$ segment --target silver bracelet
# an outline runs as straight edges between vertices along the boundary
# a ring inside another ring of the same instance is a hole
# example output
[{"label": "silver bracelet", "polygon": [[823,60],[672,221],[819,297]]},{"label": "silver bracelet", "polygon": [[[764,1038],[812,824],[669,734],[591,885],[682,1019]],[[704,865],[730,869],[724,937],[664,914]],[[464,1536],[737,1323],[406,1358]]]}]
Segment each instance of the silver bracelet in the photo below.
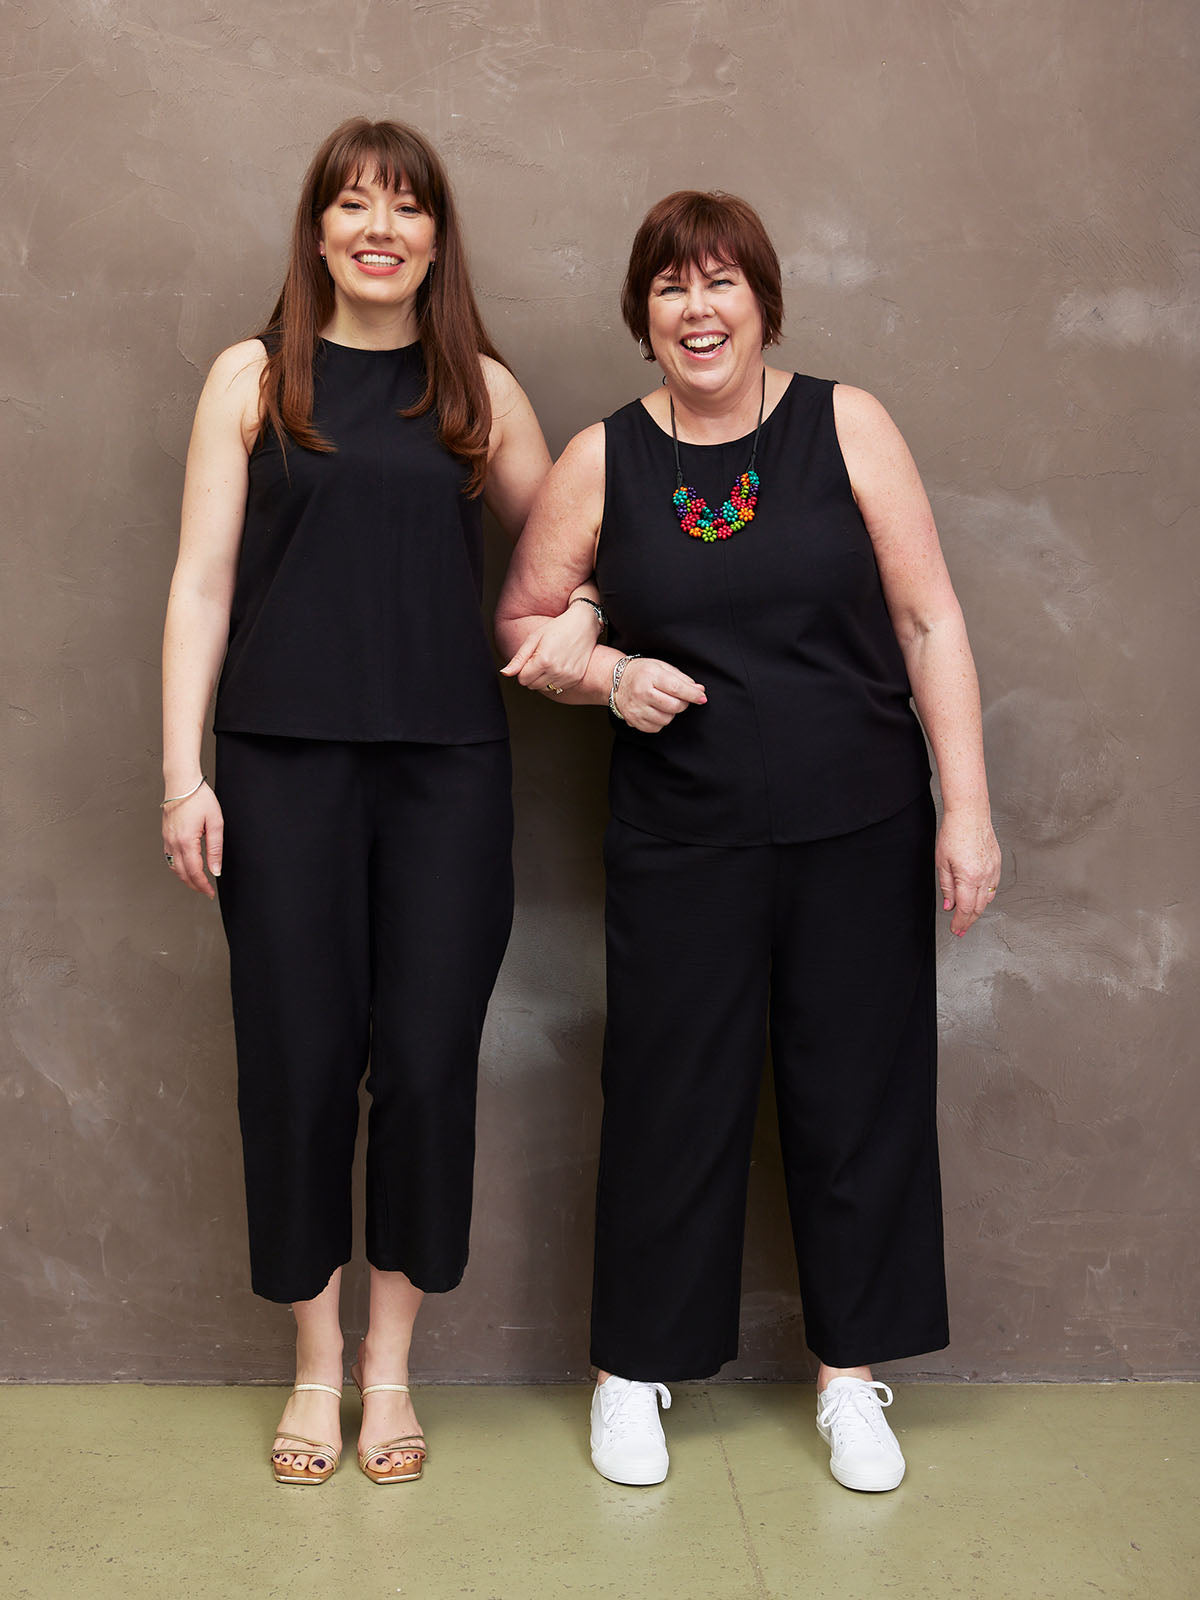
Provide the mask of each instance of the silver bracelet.
[{"label": "silver bracelet", "polygon": [[584,603],[590,606],[595,613],[602,632],[608,627],[608,620],[601,606],[587,597],[579,596],[572,600],[570,604]]},{"label": "silver bracelet", "polygon": [[631,661],[640,657],[641,652],[632,652],[621,657],[615,664],[613,670],[611,687],[608,704],[610,712],[621,721],[626,721],[616,704],[616,694],[626,668]]},{"label": "silver bracelet", "polygon": [[162,802],[160,802],[160,809],[180,801],[190,798],[198,792],[200,788],[204,786],[207,781],[206,777],[202,775],[199,781],[193,789],[184,794],[172,797],[168,797]]}]

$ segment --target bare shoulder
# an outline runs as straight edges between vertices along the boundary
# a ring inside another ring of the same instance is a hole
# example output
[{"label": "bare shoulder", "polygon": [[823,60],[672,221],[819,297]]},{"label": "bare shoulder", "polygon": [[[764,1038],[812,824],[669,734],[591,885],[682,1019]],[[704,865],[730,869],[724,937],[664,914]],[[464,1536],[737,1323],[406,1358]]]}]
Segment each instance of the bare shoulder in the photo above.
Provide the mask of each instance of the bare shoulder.
[{"label": "bare shoulder", "polygon": [[597,422],[586,427],[570,439],[556,462],[553,472],[557,481],[571,485],[576,491],[603,490],[605,475],[605,428],[603,422]]},{"label": "bare shoulder", "polygon": [[524,398],[523,390],[512,372],[499,361],[481,353],[479,359],[490,402],[495,412],[502,413]]},{"label": "bare shoulder", "polygon": [[862,505],[862,494],[872,489],[916,479],[917,471],[908,447],[898,427],[880,401],[868,392],[851,386],[838,384],[833,389],[834,418],[839,442],[855,494]]},{"label": "bare shoulder", "polygon": [[267,360],[267,352],[262,341],[256,337],[237,343],[223,350],[215,359],[210,369],[208,382],[217,389],[243,388],[251,384],[256,388]]},{"label": "bare shoulder", "polygon": [[833,388],[833,400],[835,419],[840,436],[855,435],[864,437],[874,433],[881,437],[897,431],[889,413],[877,398],[865,390],[838,382]]},{"label": "bare shoulder", "polygon": [[225,437],[239,439],[248,453],[258,432],[260,413],[260,380],[267,361],[267,351],[260,339],[249,339],[229,347],[220,353],[212,364],[199,401],[196,416],[196,433],[201,440],[217,441]]},{"label": "bare shoulder", "polygon": [[569,440],[559,459],[564,460],[570,459],[572,463],[582,466],[587,464],[603,467],[605,454],[606,429],[603,422],[599,421],[586,427]]}]

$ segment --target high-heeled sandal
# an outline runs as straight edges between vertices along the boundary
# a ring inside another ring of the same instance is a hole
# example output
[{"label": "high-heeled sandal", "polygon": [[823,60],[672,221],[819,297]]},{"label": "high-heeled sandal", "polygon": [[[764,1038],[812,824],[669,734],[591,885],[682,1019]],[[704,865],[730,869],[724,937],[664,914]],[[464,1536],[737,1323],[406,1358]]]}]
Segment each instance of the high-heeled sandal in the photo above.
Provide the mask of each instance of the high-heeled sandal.
[{"label": "high-heeled sandal", "polygon": [[[360,1469],[374,1483],[382,1486],[390,1484],[415,1481],[421,1477],[428,1453],[423,1434],[398,1438],[378,1444],[358,1454]],[[359,1364],[355,1363],[351,1375],[361,1398],[376,1392],[395,1392],[410,1393],[409,1385],[385,1384],[362,1385]],[[388,1459],[392,1453],[405,1453],[419,1457],[415,1463],[407,1462],[397,1466]],[[379,1460],[381,1465],[372,1465]]]},{"label": "high-heeled sandal", "polygon": [[[319,1485],[332,1476],[339,1464],[340,1452],[328,1444],[307,1439],[291,1433],[279,1432],[275,1438],[284,1442],[273,1447],[270,1458],[275,1481],[282,1484],[297,1485]],[[313,1383],[295,1384],[292,1392],[319,1391],[331,1394],[341,1400],[342,1391],[329,1385]],[[310,1458],[305,1468],[296,1468],[292,1463],[282,1464],[276,1458],[285,1454],[306,1454]],[[302,1446],[298,1450],[291,1446]]]}]

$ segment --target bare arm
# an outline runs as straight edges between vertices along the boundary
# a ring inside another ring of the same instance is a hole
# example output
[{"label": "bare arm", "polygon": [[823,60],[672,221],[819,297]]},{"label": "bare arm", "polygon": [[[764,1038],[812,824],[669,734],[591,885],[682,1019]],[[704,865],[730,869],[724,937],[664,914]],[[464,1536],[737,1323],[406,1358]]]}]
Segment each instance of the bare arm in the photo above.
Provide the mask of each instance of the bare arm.
[{"label": "bare arm", "polygon": [[[595,424],[572,439],[546,479],[512,559],[496,613],[496,634],[501,650],[513,654],[503,671],[530,687],[541,687],[541,660],[532,645],[548,617],[557,616],[592,579],[604,502],[605,445],[603,424]],[[644,731],[658,731],[689,704],[704,704],[704,688],[670,665],[646,657],[631,662],[622,680],[619,708],[628,722]],[[608,704],[614,666],[621,658],[620,651],[596,644],[581,679],[561,697],[568,704]]]},{"label": "bare arm", "polygon": [[[481,357],[491,400],[493,418],[485,501],[512,542],[517,543],[550,467],[550,457],[534,411],[513,375],[491,358]],[[552,696],[578,682],[600,631],[597,615],[589,607],[570,607],[574,594],[554,612],[543,619],[530,648],[537,651],[543,686],[553,684]],[[598,597],[593,585],[580,585],[577,594],[594,599]]]},{"label": "bare arm", "polygon": [[227,642],[235,572],[243,525],[248,476],[248,455],[258,423],[258,380],[266,353],[254,339],[226,350],[213,365],[198,405],[187,459],[179,552],[168,603],[163,652],[163,768],[165,796],[189,796],[163,810],[164,851],[174,858],[173,870],[187,884],[211,897],[214,891],[203,871],[205,849],[212,872],[220,875],[222,826],[219,804],[206,785],[191,795],[201,776],[200,753],[204,722]]},{"label": "bare arm", "polygon": [[835,422],[853,490],[871,538],[892,622],[905,660],[916,707],[934,750],[943,800],[943,817],[935,856],[945,910],[953,909],[952,932],[962,935],[986,907],[999,880],[1000,854],[992,827],[984,759],[978,681],[962,615],[943,557],[930,508],[914,462],[901,435],[881,404],[861,390],[839,385],[834,391]]},{"label": "bare arm", "polygon": [[492,410],[487,479],[483,498],[510,540],[515,545],[550,466],[550,458],[539,423],[526,395],[511,373],[504,366],[488,357],[480,357]]}]

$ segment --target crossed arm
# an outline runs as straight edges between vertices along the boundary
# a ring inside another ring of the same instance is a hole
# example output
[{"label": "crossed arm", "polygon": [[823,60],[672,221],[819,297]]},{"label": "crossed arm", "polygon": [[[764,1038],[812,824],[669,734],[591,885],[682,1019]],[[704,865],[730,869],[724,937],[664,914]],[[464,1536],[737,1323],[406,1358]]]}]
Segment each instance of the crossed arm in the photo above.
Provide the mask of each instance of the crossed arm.
[{"label": "crossed arm", "polygon": [[[538,631],[579,593],[598,594],[591,582],[604,503],[604,426],[597,423],[573,438],[547,477],[513,555],[496,614],[496,637],[501,650],[513,653],[503,672],[530,688],[544,688],[546,669]],[[631,662],[621,680],[618,710],[631,725],[647,732],[658,731],[690,705],[705,703],[704,687],[668,663],[644,656]],[[569,684],[552,671],[551,681],[563,690],[562,701],[571,704],[608,704],[615,664],[621,659],[620,651],[597,644],[580,672]]]}]

